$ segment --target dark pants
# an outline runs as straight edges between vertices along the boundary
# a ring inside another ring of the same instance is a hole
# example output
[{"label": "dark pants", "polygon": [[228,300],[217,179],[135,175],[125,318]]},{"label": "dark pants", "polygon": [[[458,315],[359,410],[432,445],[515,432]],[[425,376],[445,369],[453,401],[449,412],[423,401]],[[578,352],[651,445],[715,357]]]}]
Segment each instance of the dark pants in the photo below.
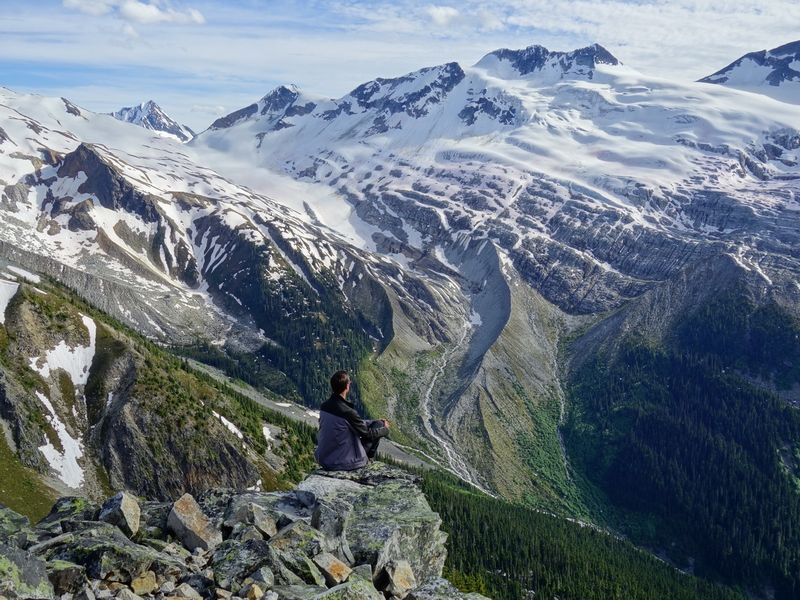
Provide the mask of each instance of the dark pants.
[{"label": "dark pants", "polygon": [[[376,455],[381,438],[371,441],[361,437],[361,442],[369,459],[374,459]],[[382,427],[383,423],[379,420],[373,420],[368,423],[368,427],[371,429],[376,429]]]}]

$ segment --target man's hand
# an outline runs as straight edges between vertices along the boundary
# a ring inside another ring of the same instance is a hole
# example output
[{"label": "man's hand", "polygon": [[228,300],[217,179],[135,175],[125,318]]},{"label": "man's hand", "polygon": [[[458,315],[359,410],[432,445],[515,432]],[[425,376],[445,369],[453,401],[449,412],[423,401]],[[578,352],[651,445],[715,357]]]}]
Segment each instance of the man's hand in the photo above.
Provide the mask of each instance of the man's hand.
[{"label": "man's hand", "polygon": [[384,427],[389,428],[390,428],[390,424],[388,420],[384,419],[382,419],[383,425]]}]

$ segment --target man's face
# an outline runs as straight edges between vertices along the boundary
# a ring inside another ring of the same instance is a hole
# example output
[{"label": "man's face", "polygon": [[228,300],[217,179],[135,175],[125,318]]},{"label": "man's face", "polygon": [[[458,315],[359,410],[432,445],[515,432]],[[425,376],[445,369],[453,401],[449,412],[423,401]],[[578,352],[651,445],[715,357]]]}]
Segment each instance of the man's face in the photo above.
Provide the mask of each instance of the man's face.
[{"label": "man's face", "polygon": [[343,395],[347,396],[350,390],[350,381],[348,380],[346,384],[346,386],[343,392]]}]

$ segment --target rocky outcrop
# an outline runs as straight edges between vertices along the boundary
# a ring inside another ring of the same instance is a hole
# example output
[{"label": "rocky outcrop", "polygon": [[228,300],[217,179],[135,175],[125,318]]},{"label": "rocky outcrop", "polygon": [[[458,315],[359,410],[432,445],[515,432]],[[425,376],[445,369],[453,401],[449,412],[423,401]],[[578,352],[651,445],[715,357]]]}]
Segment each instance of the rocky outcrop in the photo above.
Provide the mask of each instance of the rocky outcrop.
[{"label": "rocky outcrop", "polygon": [[215,490],[193,497],[186,494],[173,503],[140,502],[126,493],[118,494],[99,507],[70,497],[58,501],[49,515],[34,527],[8,509],[0,509],[0,594],[12,599],[119,600],[182,598],[191,600],[282,599],[481,598],[475,595],[464,596],[441,577],[446,555],[446,534],[440,530],[441,519],[429,506],[412,475],[378,462],[354,472],[318,472],[309,476],[293,491],[268,493]]}]

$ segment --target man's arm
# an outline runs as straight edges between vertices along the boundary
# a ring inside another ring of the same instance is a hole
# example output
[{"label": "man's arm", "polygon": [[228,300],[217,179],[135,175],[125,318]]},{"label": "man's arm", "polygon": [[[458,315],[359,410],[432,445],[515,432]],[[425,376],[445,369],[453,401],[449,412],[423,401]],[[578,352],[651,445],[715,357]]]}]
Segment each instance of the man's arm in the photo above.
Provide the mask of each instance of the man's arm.
[{"label": "man's arm", "polygon": [[369,441],[373,441],[383,437],[387,436],[389,432],[389,428],[385,426],[377,428],[372,428],[368,426],[364,419],[362,419],[354,409],[348,409],[345,414],[346,419],[352,428],[358,433],[360,437]]}]

